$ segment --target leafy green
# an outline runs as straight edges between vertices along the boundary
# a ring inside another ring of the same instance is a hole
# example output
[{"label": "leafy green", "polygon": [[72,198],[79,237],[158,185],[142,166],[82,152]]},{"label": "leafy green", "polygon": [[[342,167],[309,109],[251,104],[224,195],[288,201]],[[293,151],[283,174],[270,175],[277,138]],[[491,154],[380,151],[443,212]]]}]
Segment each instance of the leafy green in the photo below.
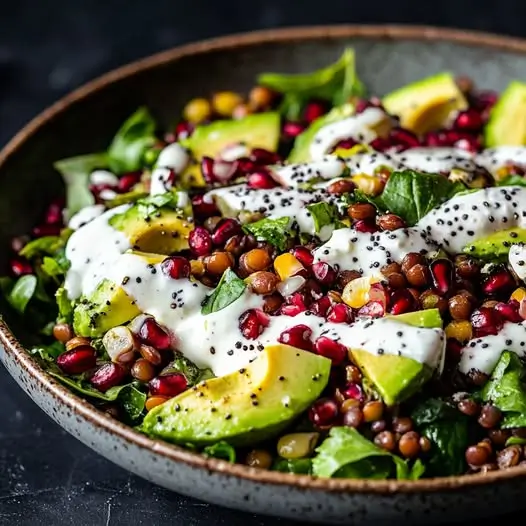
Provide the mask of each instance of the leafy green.
[{"label": "leafy green", "polygon": [[286,250],[288,239],[295,236],[295,232],[291,227],[292,222],[289,216],[273,219],[265,218],[255,222],[244,225],[243,230],[247,233],[251,234],[261,241],[265,241],[282,251]]},{"label": "leafy green", "polygon": [[65,255],[61,254],[56,257],[44,256],[42,263],[41,268],[44,273],[50,277],[55,278],[59,278],[65,275],[70,265],[69,261],[65,257]]},{"label": "leafy green", "polygon": [[219,311],[223,309],[238,299],[244,292],[246,288],[245,282],[239,278],[231,269],[227,269],[224,273],[216,288],[211,294],[207,296],[203,302],[201,312],[204,315],[210,314]]},{"label": "leafy green", "polygon": [[298,459],[290,459],[278,458],[273,464],[271,470],[285,473],[304,474],[312,474],[312,460],[308,458]]},{"label": "leafy green", "polygon": [[60,317],[59,322],[65,322],[69,323],[72,321],[74,306],[74,302],[69,299],[67,293],[66,289],[63,287],[59,287],[55,293],[55,297],[58,308],[59,316]]},{"label": "leafy green", "polygon": [[284,95],[280,110],[287,119],[294,120],[299,120],[306,102],[311,99],[319,99],[330,101],[334,107],[346,103],[352,95],[362,96],[365,92],[364,86],[357,76],[355,69],[355,55],[353,49],[346,49],[338,61],[326,67],[309,73],[295,74],[263,73],[258,78],[258,83],[268,87]]},{"label": "leafy green", "polygon": [[431,476],[443,476],[460,474],[465,472],[466,466],[464,452],[469,443],[468,418],[442,399],[430,398],[420,403],[413,411],[411,416],[418,430],[431,441],[432,445],[428,460],[426,463],[427,469],[426,473]]},{"label": "leafy green", "polygon": [[398,479],[414,479],[423,475],[423,467],[421,463],[415,464],[412,468],[407,462],[370,442],[354,428],[344,427],[333,427],[329,435],[316,450],[317,455],[312,459],[312,471],[314,475],[322,477],[349,478],[361,478],[384,479],[394,477]]},{"label": "leafy green", "polygon": [[202,381],[213,378],[213,374],[210,369],[201,369],[192,362],[179,353],[177,353],[173,361],[163,369],[162,374],[175,373],[180,373],[184,375],[189,386],[193,386]]},{"label": "leafy green", "polygon": [[526,445],[526,438],[516,437],[517,436],[512,436],[507,439],[505,446],[507,447],[511,445]]},{"label": "leafy green", "polygon": [[37,277],[32,274],[20,276],[7,296],[7,299],[12,308],[16,310],[20,314],[24,314],[30,301],[34,296],[37,285]]},{"label": "leafy green", "polygon": [[496,186],[526,186],[526,177],[519,175],[510,175],[501,180],[497,181],[496,182]]},{"label": "leafy green", "polygon": [[337,207],[335,205],[325,202],[318,202],[306,206],[312,217],[314,224],[316,233],[320,232],[324,226],[337,225],[339,222],[339,216]]},{"label": "leafy green", "polygon": [[178,193],[174,191],[171,191],[160,194],[139,198],[136,202],[137,212],[144,217],[150,217],[157,212],[161,208],[167,208],[178,209],[179,199]]},{"label": "leafy green", "polygon": [[524,383],[525,370],[519,358],[515,353],[508,351],[504,351],[501,355],[499,360],[489,380],[484,386],[480,394],[481,399],[486,402],[491,402],[504,413],[503,419],[501,425],[503,428],[526,427],[526,387]]},{"label": "leafy green", "polygon": [[343,204],[350,205],[358,203],[366,203],[371,204],[377,208],[381,212],[385,211],[383,203],[381,202],[381,198],[376,198],[365,193],[359,189],[355,189],[354,192],[342,195]]},{"label": "leafy green", "polygon": [[19,254],[28,259],[32,259],[35,257],[43,255],[54,255],[60,248],[64,246],[64,242],[60,236],[45,236],[33,240],[27,243],[22,249]]},{"label": "leafy green", "polygon": [[47,345],[43,345],[30,349],[29,353],[34,356],[40,359],[44,364],[49,363],[54,363],[57,357],[65,351],[64,344],[58,341],[55,341],[51,344]]},{"label": "leafy green", "polygon": [[95,200],[93,195],[89,189],[89,179],[90,175],[94,170],[108,167],[108,158],[105,152],[95,153],[63,159],[54,163],[55,169],[61,173],[66,187],[67,220],[83,208],[94,204]]},{"label": "leafy green", "polygon": [[114,208],[120,206],[124,204],[133,203],[140,199],[147,197],[148,193],[144,191],[134,190],[123,194],[118,194],[112,199],[104,203],[107,208]]},{"label": "leafy green", "polygon": [[145,152],[155,143],[156,139],[155,134],[156,124],[153,118],[149,112],[145,107],[141,107],[125,121],[121,127],[117,132],[110,145],[107,151],[109,168],[117,174],[139,170],[142,166]]},{"label": "leafy green", "polygon": [[234,448],[229,444],[223,441],[220,441],[212,445],[205,447],[201,452],[207,456],[226,460],[232,463],[236,463],[236,452]]}]

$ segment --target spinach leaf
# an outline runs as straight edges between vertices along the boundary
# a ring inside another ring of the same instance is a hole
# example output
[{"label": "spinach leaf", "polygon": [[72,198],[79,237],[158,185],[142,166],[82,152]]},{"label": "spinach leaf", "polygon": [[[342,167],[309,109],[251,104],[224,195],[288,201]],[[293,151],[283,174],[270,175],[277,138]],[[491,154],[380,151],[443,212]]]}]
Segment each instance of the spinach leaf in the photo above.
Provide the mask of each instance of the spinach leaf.
[{"label": "spinach leaf", "polygon": [[526,438],[516,437],[517,436],[512,436],[507,439],[505,446],[507,447],[511,445],[526,445]]},{"label": "spinach leaf", "polygon": [[58,321],[61,322],[71,323],[72,321],[74,306],[74,302],[69,299],[67,293],[66,289],[63,287],[59,287],[55,293],[55,297],[58,308],[59,317],[60,317]]},{"label": "spinach leaf", "polygon": [[7,297],[9,304],[20,314],[24,314],[30,301],[34,296],[37,285],[37,277],[32,274],[21,276],[18,280],[17,280]]},{"label": "spinach leaf", "polygon": [[60,342],[56,341],[51,344],[35,347],[29,350],[29,354],[40,359],[43,365],[50,363],[54,364],[57,357],[65,351],[65,346]]},{"label": "spinach leaf", "polygon": [[57,282],[59,278],[65,276],[70,265],[69,261],[66,259],[64,254],[60,254],[56,257],[44,256],[41,266],[42,271],[48,276],[52,278],[56,278]]},{"label": "spinach leaf", "polygon": [[508,351],[504,351],[501,355],[499,360],[489,380],[485,385],[479,395],[483,401],[492,403],[503,412],[502,428],[522,427],[526,426],[526,390],[524,382],[524,378],[525,370],[519,358],[515,353]]},{"label": "spinach leaf", "polygon": [[282,251],[286,249],[288,241],[290,238],[295,236],[295,232],[291,227],[292,222],[290,217],[283,217],[274,219],[267,218],[251,223],[244,225],[243,229],[246,233],[251,234],[259,241],[265,241]]},{"label": "spinach leaf", "polygon": [[196,365],[181,354],[177,353],[175,359],[167,366],[163,370],[161,374],[180,373],[184,375],[190,388],[200,382],[214,377],[214,376],[210,369],[201,369]]},{"label": "spinach leaf", "polygon": [[285,95],[284,96],[280,110],[283,115],[292,120],[299,120],[305,103],[310,99],[319,99],[330,101],[334,107],[346,103],[352,95],[362,96],[365,92],[364,86],[357,76],[355,69],[355,55],[353,49],[346,49],[339,60],[333,64],[313,72],[301,74],[262,73],[258,78],[258,83]]},{"label": "spinach leaf", "polygon": [[144,153],[156,142],[155,131],[156,125],[154,119],[145,107],[141,107],[132,115],[127,119],[118,131],[108,149],[108,163],[111,170],[119,174],[138,170],[142,168]]},{"label": "spinach leaf", "polygon": [[223,441],[221,441],[209,446],[205,447],[201,452],[207,456],[226,460],[232,463],[236,463],[236,452],[234,448],[229,444]]},{"label": "spinach leaf", "polygon": [[223,309],[238,299],[244,292],[246,288],[245,282],[239,278],[231,269],[227,269],[224,273],[216,288],[211,294],[207,296],[203,302],[201,312],[204,315],[210,314],[219,311]]},{"label": "spinach leaf", "polygon": [[345,205],[350,205],[358,203],[364,203],[371,204],[381,212],[385,212],[386,210],[382,201],[380,197],[374,197],[365,193],[359,189],[355,189],[352,193],[344,194],[342,200]]},{"label": "spinach leaf", "polygon": [[285,473],[304,474],[312,474],[312,460],[308,458],[298,459],[289,459],[279,458],[272,464],[271,470]]},{"label": "spinach leaf", "polygon": [[170,191],[165,193],[139,198],[136,202],[137,210],[142,217],[150,217],[161,208],[166,207],[174,209],[178,209],[179,199],[180,197],[178,192]]},{"label": "spinach leaf", "polygon": [[519,175],[512,175],[508,176],[503,179],[496,182],[496,186],[526,186],[526,177]]},{"label": "spinach leaf", "polygon": [[370,442],[354,428],[342,427],[333,427],[329,435],[316,450],[317,455],[312,459],[312,470],[314,475],[324,477],[366,478],[383,479],[394,477],[398,479],[409,479],[423,475],[423,467],[420,463],[413,468],[405,461]]},{"label": "spinach leaf", "polygon": [[411,416],[418,430],[432,442],[432,448],[426,465],[427,469],[426,473],[431,476],[454,475],[464,473],[466,468],[464,453],[470,442],[468,423],[468,418],[453,407],[440,399],[430,398],[420,403],[413,411]]},{"label": "spinach leaf", "polygon": [[60,236],[45,236],[33,240],[26,244],[22,249],[19,254],[28,259],[32,259],[35,257],[43,255],[54,255],[57,250],[64,246],[64,242]]},{"label": "spinach leaf", "polygon": [[72,216],[83,208],[94,204],[95,200],[93,195],[89,189],[89,178],[91,173],[96,169],[108,167],[108,158],[105,152],[95,153],[63,159],[54,164],[55,169],[60,172],[63,178],[66,188],[67,219],[70,219]]},{"label": "spinach leaf", "polygon": [[455,194],[466,190],[465,186],[460,183],[452,183],[446,177],[436,174],[421,173],[411,170],[392,173],[381,195],[379,202],[382,208],[403,218],[410,227],[434,208],[451,198]]},{"label": "spinach leaf", "polygon": [[337,208],[332,204],[324,202],[318,202],[306,206],[312,217],[314,224],[316,233],[319,233],[324,226],[337,225],[339,222],[338,216],[339,216]]}]

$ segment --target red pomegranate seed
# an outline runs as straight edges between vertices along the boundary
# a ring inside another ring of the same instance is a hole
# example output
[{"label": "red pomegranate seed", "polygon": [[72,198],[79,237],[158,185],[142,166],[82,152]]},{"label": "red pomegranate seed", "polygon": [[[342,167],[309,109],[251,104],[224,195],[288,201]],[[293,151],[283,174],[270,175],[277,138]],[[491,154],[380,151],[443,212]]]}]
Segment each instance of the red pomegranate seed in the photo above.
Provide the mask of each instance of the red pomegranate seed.
[{"label": "red pomegranate seed", "polygon": [[335,281],[337,273],[328,263],[322,262],[318,262],[312,265],[312,272],[316,280],[320,283],[325,286],[329,286]]},{"label": "red pomegranate seed", "polygon": [[10,261],[10,265],[11,271],[14,276],[21,276],[33,273],[32,265],[26,260],[17,258],[15,258]]},{"label": "red pomegranate seed", "polygon": [[440,147],[449,145],[447,137],[444,132],[428,132],[424,137],[423,141],[424,145],[431,147]]},{"label": "red pomegranate seed", "polygon": [[358,310],[358,316],[360,316],[376,318],[384,316],[385,312],[385,306],[383,302],[375,300],[377,301],[370,301]]},{"label": "red pomegranate seed", "polygon": [[301,309],[302,312],[306,310],[312,302],[307,290],[303,290],[294,293],[287,297],[287,304],[294,305]]},{"label": "red pomegranate seed", "polygon": [[180,373],[171,373],[155,377],[148,383],[150,395],[158,395],[170,397],[175,397],[187,389],[188,385],[186,377]]},{"label": "red pomegranate seed", "polygon": [[498,94],[493,91],[481,91],[474,96],[473,101],[474,107],[480,110],[483,111],[490,109],[497,101],[498,99]]},{"label": "red pomegranate seed", "polygon": [[244,337],[248,339],[257,339],[269,323],[269,319],[267,315],[256,309],[250,309],[241,315],[239,319],[239,328]]},{"label": "red pomegranate seed", "polygon": [[308,351],[312,351],[312,343],[311,341],[312,331],[307,325],[299,324],[283,331],[278,338],[278,342],[285,344],[301,349]]},{"label": "red pomegranate seed", "polygon": [[309,310],[315,314],[316,316],[325,317],[328,311],[332,304],[330,298],[327,296],[323,296],[312,304]]},{"label": "red pomegranate seed", "polygon": [[212,242],[216,245],[224,245],[228,239],[237,234],[241,232],[241,227],[239,223],[235,220],[231,218],[223,218],[216,226],[212,235]]},{"label": "red pomegranate seed", "polygon": [[519,313],[519,302],[512,300],[508,303],[497,303],[494,308],[505,320],[516,323],[522,322],[523,320],[522,316]]},{"label": "red pomegranate seed", "polygon": [[313,100],[308,103],[307,104],[304,110],[304,115],[303,117],[306,122],[310,124],[315,120],[324,115],[327,111],[327,105],[322,101]]},{"label": "red pomegranate seed", "polygon": [[382,152],[392,148],[393,144],[391,140],[387,138],[377,137],[370,143],[370,147],[377,151]]},{"label": "red pomegranate seed", "polygon": [[170,336],[153,318],[149,317],[144,320],[144,321],[139,330],[138,337],[145,343],[159,350],[164,350],[170,348],[171,342]]},{"label": "red pomegranate seed", "polygon": [[64,373],[72,375],[77,374],[81,374],[88,371],[96,366],[96,355],[95,351],[92,347],[86,346],[85,347],[81,346],[69,351],[67,351],[57,357],[56,362],[58,366]]},{"label": "red pomegranate seed", "polygon": [[314,258],[313,254],[310,250],[303,246],[298,246],[291,249],[290,251],[294,256],[303,266],[308,268],[313,264]]},{"label": "red pomegranate seed", "polygon": [[354,316],[352,310],[346,305],[342,303],[338,303],[331,306],[328,312],[327,317],[327,321],[334,323],[350,323],[354,321]]},{"label": "red pomegranate seed", "polygon": [[300,134],[305,130],[305,125],[301,124],[302,123],[287,121],[283,126],[283,135],[287,138],[291,139],[296,137]]},{"label": "red pomegranate seed", "polygon": [[323,398],[316,401],[311,407],[309,411],[309,418],[312,423],[317,426],[325,426],[335,422],[338,416],[339,412],[338,406],[335,401],[327,398]]},{"label": "red pomegranate seed", "polygon": [[49,225],[62,225],[62,206],[61,202],[57,201],[53,201],[49,206],[46,212],[45,217],[45,222]]},{"label": "red pomegranate seed", "polygon": [[207,255],[211,252],[212,248],[212,238],[209,232],[203,227],[197,226],[190,232],[188,241],[190,249],[195,255],[199,256],[203,256]]},{"label": "red pomegranate seed", "polygon": [[352,399],[360,401],[364,401],[364,394],[362,389],[360,385],[356,383],[348,383],[342,391],[342,393],[346,399]]},{"label": "red pomegranate seed", "polygon": [[515,281],[511,275],[507,270],[500,268],[496,272],[491,274],[483,283],[482,288],[484,293],[490,295],[494,295],[505,294],[511,291],[516,285]]},{"label": "red pomegranate seed", "polygon": [[129,172],[124,174],[120,176],[117,188],[120,193],[125,193],[131,191],[132,187],[136,185],[140,180],[143,173],[139,171],[134,172]]},{"label": "red pomegranate seed", "polygon": [[497,334],[502,327],[503,322],[499,313],[492,309],[485,307],[481,307],[472,313],[470,320],[472,324],[474,334],[472,335],[475,337],[479,337]]},{"label": "red pomegranate seed", "polygon": [[415,300],[412,294],[406,289],[395,290],[390,299],[390,305],[389,312],[394,315],[397,315],[405,313],[414,311],[416,309]]},{"label": "red pomegranate seed", "polygon": [[268,189],[276,187],[276,183],[268,173],[262,171],[258,171],[250,174],[247,179],[247,183],[250,188],[257,189]]},{"label": "red pomegranate seed", "polygon": [[282,159],[280,155],[274,152],[271,152],[262,148],[253,148],[250,154],[249,159],[252,163],[259,165],[271,165],[276,164],[282,161]]},{"label": "red pomegranate seed", "polygon": [[452,262],[449,259],[441,258],[433,261],[429,267],[434,286],[441,295],[444,295],[448,293],[452,284],[453,280],[454,271]]},{"label": "red pomegranate seed", "polygon": [[459,112],[454,122],[453,127],[456,129],[464,131],[477,131],[482,128],[484,123],[479,112],[473,108],[469,108],[469,109]]},{"label": "red pomegranate seed", "polygon": [[165,259],[161,264],[161,268],[164,274],[169,276],[174,279],[188,278],[190,274],[191,268],[189,263],[187,259],[183,257],[179,256],[170,256]]},{"label": "red pomegranate seed", "polygon": [[446,356],[453,361],[458,362],[460,359],[463,346],[458,340],[451,338],[446,341]]},{"label": "red pomegranate seed", "polygon": [[193,211],[195,216],[201,219],[205,219],[211,216],[219,214],[219,211],[213,201],[208,202],[204,200],[203,195],[200,195],[193,197],[192,202]]},{"label": "red pomegranate seed", "polygon": [[316,353],[320,355],[330,359],[333,365],[338,365],[342,363],[345,359],[347,357],[348,351],[347,347],[336,341],[332,339],[325,336],[321,336],[315,341],[314,348]]},{"label": "red pomegranate seed", "polygon": [[282,305],[280,309],[280,314],[287,316],[293,317],[305,311],[306,310],[296,305]]},{"label": "red pomegranate seed", "polygon": [[374,220],[375,219],[367,218],[366,219],[362,219],[355,222],[353,224],[354,229],[359,232],[368,233],[376,233],[379,229]]},{"label": "red pomegranate seed", "polygon": [[32,232],[33,236],[37,238],[47,236],[58,236],[61,230],[61,226],[58,224],[43,224],[33,227]]},{"label": "red pomegranate seed", "polygon": [[177,124],[177,125],[175,129],[174,134],[177,140],[181,140],[186,138],[190,136],[193,131],[193,125],[186,121],[182,121]]},{"label": "red pomegranate seed", "polygon": [[94,374],[90,379],[90,383],[97,389],[102,392],[105,392],[121,383],[127,375],[127,369],[116,363],[107,363],[98,368]]},{"label": "red pomegranate seed", "polygon": [[242,157],[237,160],[237,170],[241,175],[245,174],[249,174],[257,171],[259,167],[258,164],[246,157]]},{"label": "red pomegranate seed", "polygon": [[204,156],[201,161],[201,170],[204,180],[209,184],[213,184],[211,183],[217,182],[217,178],[214,172],[214,159],[210,158],[211,157]]},{"label": "red pomegranate seed", "polygon": [[339,142],[332,148],[331,153],[338,149],[350,149],[357,145],[358,144],[354,139],[350,138],[343,140]]},{"label": "red pomegranate seed", "polygon": [[370,100],[366,99],[359,99],[355,104],[355,110],[356,114],[359,114],[371,107],[375,107],[375,106]]},{"label": "red pomegranate seed", "polygon": [[313,279],[309,278],[304,286],[303,290],[309,294],[311,299],[318,300],[325,294],[321,287],[319,283]]},{"label": "red pomegranate seed", "polygon": [[407,148],[415,148],[420,146],[420,141],[415,134],[403,128],[398,127],[392,129],[390,133],[389,138],[392,143],[400,144]]},{"label": "red pomegranate seed", "polygon": [[462,138],[455,142],[453,146],[457,148],[465,150],[472,153],[476,153],[480,150],[482,146],[481,141],[477,137],[473,136],[467,136]]}]

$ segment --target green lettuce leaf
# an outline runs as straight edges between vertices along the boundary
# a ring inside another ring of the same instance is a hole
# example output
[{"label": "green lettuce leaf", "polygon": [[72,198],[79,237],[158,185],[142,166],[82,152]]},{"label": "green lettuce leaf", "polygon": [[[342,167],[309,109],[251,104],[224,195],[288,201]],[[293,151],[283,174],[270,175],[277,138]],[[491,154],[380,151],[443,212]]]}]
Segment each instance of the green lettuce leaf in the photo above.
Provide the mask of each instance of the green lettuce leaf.
[{"label": "green lettuce leaf", "polygon": [[244,292],[246,288],[245,282],[236,275],[231,269],[227,269],[224,273],[215,290],[210,295],[206,297],[202,305],[201,314],[206,315],[223,309],[238,299]]},{"label": "green lettuce leaf", "polygon": [[501,180],[497,181],[496,182],[496,186],[526,186],[526,177],[519,175],[510,175]]},{"label": "green lettuce leaf", "polygon": [[315,232],[319,233],[324,226],[338,225],[339,221],[339,216],[337,207],[332,204],[324,202],[318,202],[306,206],[312,216],[315,228]]},{"label": "green lettuce leaf", "polygon": [[184,375],[190,388],[200,382],[215,377],[210,369],[201,369],[196,365],[181,354],[177,353],[173,361],[167,366],[163,370],[161,374],[180,373]]},{"label": "green lettuce leaf", "polygon": [[298,459],[288,459],[280,458],[276,459],[271,468],[271,470],[286,473],[303,474],[307,474],[307,475],[312,473],[312,460],[308,458]]},{"label": "green lettuce leaf", "polygon": [[7,300],[13,309],[14,309],[20,314],[24,314],[30,301],[33,297],[37,287],[37,276],[30,274],[18,278],[13,287],[7,296]]},{"label": "green lettuce leaf", "polygon": [[33,240],[27,243],[22,249],[19,254],[28,259],[32,259],[38,256],[47,255],[54,255],[58,250],[64,246],[64,240],[59,236],[45,236]]},{"label": "green lettuce leaf", "polygon": [[236,452],[234,448],[229,444],[223,441],[221,441],[209,446],[205,447],[201,452],[207,456],[216,458],[226,460],[232,463],[236,463]]},{"label": "green lettuce leaf", "polygon": [[295,232],[291,227],[292,222],[290,217],[283,217],[275,219],[265,218],[255,222],[244,225],[243,230],[247,233],[252,234],[258,241],[265,241],[282,251],[286,249],[288,241],[290,238],[295,236]]}]

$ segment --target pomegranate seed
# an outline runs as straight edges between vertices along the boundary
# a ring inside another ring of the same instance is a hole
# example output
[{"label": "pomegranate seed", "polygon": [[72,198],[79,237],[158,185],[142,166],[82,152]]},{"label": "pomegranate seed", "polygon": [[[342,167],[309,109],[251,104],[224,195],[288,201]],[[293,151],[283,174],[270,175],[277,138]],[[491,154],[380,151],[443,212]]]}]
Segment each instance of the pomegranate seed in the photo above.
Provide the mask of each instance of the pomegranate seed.
[{"label": "pomegranate seed", "polygon": [[37,238],[47,236],[58,236],[61,230],[61,226],[58,224],[44,224],[33,227],[32,232],[33,236]]},{"label": "pomegranate seed", "polygon": [[515,281],[511,275],[507,270],[500,268],[495,272],[490,275],[484,282],[482,286],[483,293],[490,295],[494,295],[505,294],[509,292],[516,286]]},{"label": "pomegranate seed", "polygon": [[175,397],[187,389],[188,385],[186,377],[180,373],[170,373],[153,378],[148,384],[150,393],[152,395],[158,395],[170,397]]},{"label": "pomegranate seed", "polygon": [[478,109],[482,111],[488,110],[497,102],[498,98],[498,94],[493,91],[481,91],[474,96],[473,101],[473,105]]},{"label": "pomegranate seed", "polygon": [[269,323],[269,319],[267,315],[256,309],[250,309],[241,315],[239,319],[239,328],[244,337],[248,339],[257,339],[261,334]]},{"label": "pomegranate seed", "polygon": [[276,183],[268,173],[262,171],[258,171],[253,173],[248,176],[247,183],[250,188],[257,189],[268,189],[276,187]]},{"label": "pomegranate seed", "polygon": [[384,316],[385,312],[385,306],[382,301],[374,300],[376,301],[370,301],[358,310],[358,316],[372,317],[375,318]]},{"label": "pomegranate seed", "polygon": [[458,362],[460,359],[463,346],[459,341],[453,338],[449,338],[446,343],[446,356],[456,362]]},{"label": "pomegranate seed", "polygon": [[189,263],[187,259],[183,257],[179,256],[170,256],[165,259],[161,264],[161,268],[164,274],[169,276],[174,279],[188,278],[190,274],[191,268]]},{"label": "pomegranate seed", "polygon": [[212,235],[212,242],[216,245],[224,245],[228,239],[237,234],[241,232],[241,227],[239,223],[235,220],[231,218],[223,218],[216,226]]},{"label": "pomegranate seed", "polygon": [[357,145],[358,144],[354,139],[350,138],[341,141],[337,143],[335,147],[331,150],[331,153],[338,149],[350,149]]},{"label": "pomegranate seed", "polygon": [[307,123],[311,123],[315,120],[324,115],[327,111],[327,105],[322,101],[316,101],[314,100],[309,102],[306,106],[304,110],[304,119]]},{"label": "pomegranate seed", "polygon": [[214,161],[211,157],[204,156],[201,161],[201,170],[204,180],[209,184],[213,184],[211,183],[217,182],[217,178],[214,172]]},{"label": "pomegranate seed", "polygon": [[238,159],[237,160],[237,169],[240,174],[249,174],[257,171],[258,169],[258,165],[247,157],[242,157]]},{"label": "pomegranate seed", "polygon": [[300,123],[288,121],[283,126],[283,135],[287,138],[291,139],[296,137],[300,134],[305,130],[305,126]]},{"label": "pomegranate seed", "polygon": [[441,258],[433,261],[429,267],[434,286],[440,294],[444,295],[448,293],[451,287],[453,280],[453,264],[449,259]]},{"label": "pomegranate seed", "polygon": [[308,279],[305,285],[303,290],[309,294],[311,299],[317,300],[321,298],[324,294],[324,293],[319,283],[313,279]]},{"label": "pomegranate seed", "polygon": [[307,310],[307,309],[311,303],[311,299],[306,290],[302,290],[304,291],[292,293],[286,300],[288,304],[296,306],[301,309],[302,312]]},{"label": "pomegranate seed", "polygon": [[479,112],[472,108],[459,112],[454,122],[453,127],[456,129],[470,131],[477,131],[482,128],[484,123]]},{"label": "pomegranate seed", "polygon": [[316,280],[323,285],[329,286],[335,281],[337,273],[328,263],[322,262],[316,262],[312,267],[312,272]]},{"label": "pomegranate seed", "polygon": [[323,296],[323,297],[314,302],[310,307],[310,311],[314,313],[316,316],[325,317],[328,311],[332,304],[330,298],[327,296]]},{"label": "pomegranate seed", "polygon": [[174,134],[177,140],[181,140],[186,138],[190,136],[193,131],[193,125],[186,121],[182,121],[177,124],[177,125],[175,129]]},{"label": "pomegranate seed", "polygon": [[33,273],[32,265],[26,260],[17,258],[10,261],[10,266],[12,274],[16,276],[21,276]]},{"label": "pomegranate seed", "polygon": [[198,195],[200,196],[195,196],[192,200],[192,204],[194,215],[200,219],[205,219],[211,216],[219,214],[219,211],[213,201],[209,202],[205,201],[203,195]]},{"label": "pomegranate seed", "polygon": [[503,323],[500,314],[495,310],[485,307],[481,307],[472,313],[470,320],[474,330],[473,337],[479,337],[497,334],[501,328]]},{"label": "pomegranate seed", "polygon": [[471,136],[467,136],[462,138],[455,142],[453,146],[457,148],[465,150],[469,152],[474,153],[478,152],[482,147],[481,142],[477,137]]},{"label": "pomegranate seed", "polygon": [[335,401],[327,398],[323,398],[316,401],[311,407],[309,411],[309,418],[312,423],[317,426],[325,426],[335,422],[338,416],[339,412],[338,406]]},{"label": "pomegranate seed", "polygon": [[393,147],[393,143],[389,139],[380,137],[377,137],[370,143],[370,147],[377,151],[383,152]]},{"label": "pomegranate seed", "polygon": [[366,233],[376,233],[379,229],[374,220],[375,219],[367,218],[363,219],[354,222],[353,226],[356,231]]},{"label": "pomegranate seed", "polygon": [[342,303],[338,303],[331,306],[328,312],[327,317],[327,321],[334,323],[350,323],[354,321],[354,316],[351,309],[346,305]]},{"label": "pomegranate seed", "polygon": [[101,366],[90,379],[90,383],[97,389],[102,392],[105,392],[111,388],[120,384],[127,375],[127,370],[119,364],[113,363],[108,363]]},{"label": "pomegranate seed", "polygon": [[203,227],[197,226],[190,232],[188,241],[190,249],[195,255],[199,256],[203,256],[207,255],[211,252],[212,248],[212,238],[209,232]]},{"label": "pomegranate seed", "polygon": [[526,319],[526,300],[524,297],[520,302],[518,311],[520,316],[524,319]]},{"label": "pomegranate seed", "polygon": [[355,110],[356,114],[362,113],[362,112],[371,107],[375,107],[375,106],[370,100],[366,99],[359,99],[355,104]]},{"label": "pomegranate seed", "polygon": [[511,322],[518,323],[523,321],[523,319],[519,313],[519,302],[513,300],[506,304],[501,302],[496,304],[494,308],[504,319]]},{"label": "pomegranate seed", "polygon": [[381,283],[373,283],[370,287],[368,295],[369,295],[369,301],[376,301],[380,302],[383,306],[385,312],[387,306],[388,298],[387,291],[386,287]]},{"label": "pomegranate seed", "polygon": [[287,316],[293,317],[305,311],[305,309],[303,309],[296,305],[282,305],[280,310],[280,314]]},{"label": "pomegranate seed", "polygon": [[129,192],[132,188],[134,186],[140,181],[142,174],[139,170],[135,172],[129,172],[124,174],[120,176],[117,188],[120,193],[124,193]]},{"label": "pomegranate seed", "polygon": [[281,157],[278,153],[271,152],[262,148],[254,148],[251,152],[249,158],[250,161],[258,165],[271,165],[276,164],[282,161]]},{"label": "pomegranate seed", "polygon": [[152,318],[148,317],[143,322],[138,332],[138,337],[145,343],[159,350],[170,349],[171,341],[170,335]]},{"label": "pomegranate seed", "polygon": [[330,359],[333,365],[338,365],[342,363],[347,356],[348,350],[345,346],[338,342],[332,339],[325,336],[321,336],[315,341],[314,348],[316,353],[320,355]]},{"label": "pomegranate seed", "polygon": [[346,399],[352,399],[360,401],[364,401],[364,396],[363,391],[360,385],[356,383],[350,382],[352,383],[347,384],[345,388],[342,391],[342,393]]},{"label": "pomegranate seed", "polygon": [[438,147],[445,146],[449,145],[447,138],[444,132],[428,132],[424,137],[423,142],[426,146],[433,147]]},{"label": "pomegranate seed", "polygon": [[96,365],[96,354],[94,348],[87,346],[81,346],[69,351],[67,351],[57,357],[56,362],[58,366],[64,373],[73,375],[76,374],[81,374],[95,367]]},{"label": "pomegranate seed", "polygon": [[49,206],[46,212],[45,217],[45,223],[49,225],[62,225],[62,204],[58,201],[53,201]]},{"label": "pomegranate seed", "polygon": [[401,128],[397,127],[392,129],[390,133],[389,138],[393,143],[400,144],[406,148],[414,148],[420,146],[420,142],[416,135],[408,130]]},{"label": "pomegranate seed", "polygon": [[312,351],[312,343],[311,341],[312,331],[307,325],[299,324],[283,331],[278,338],[278,342],[285,344],[301,349],[308,351]]},{"label": "pomegranate seed", "polygon": [[405,313],[414,311],[416,308],[415,299],[408,289],[400,289],[393,293],[390,299],[390,307],[389,312],[394,315],[397,315]]},{"label": "pomegranate seed", "polygon": [[303,266],[308,268],[313,264],[314,258],[313,254],[310,250],[303,246],[297,246],[290,250],[290,251],[294,256]]}]

